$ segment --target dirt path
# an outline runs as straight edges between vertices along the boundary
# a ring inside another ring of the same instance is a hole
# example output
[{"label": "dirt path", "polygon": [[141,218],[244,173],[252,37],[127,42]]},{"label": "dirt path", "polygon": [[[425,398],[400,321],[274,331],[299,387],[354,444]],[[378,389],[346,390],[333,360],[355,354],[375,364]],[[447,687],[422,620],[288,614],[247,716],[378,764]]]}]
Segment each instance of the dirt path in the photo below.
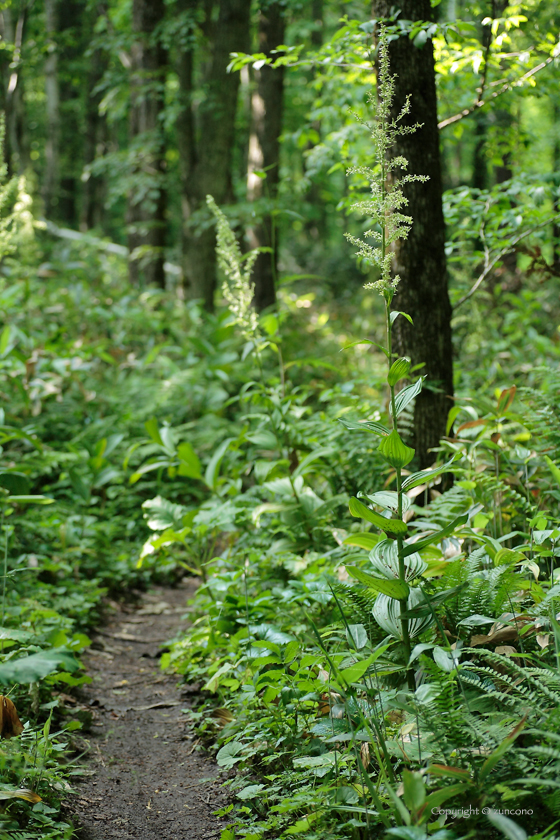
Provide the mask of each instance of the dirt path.
[{"label": "dirt path", "polygon": [[176,675],[165,675],[160,671],[158,655],[161,643],[173,637],[185,623],[186,602],[194,592],[194,582],[187,580],[178,589],[158,588],[145,595],[139,608],[122,608],[95,634],[92,648],[83,658],[93,682],[82,690],[84,702],[93,712],[93,725],[86,738],[90,745],[87,764],[90,773],[79,783],[77,796],[69,803],[75,823],[80,826],[79,840],[213,840],[219,838],[222,827],[212,812],[225,803],[218,783],[216,766],[197,750],[196,738],[190,730],[180,709],[188,706],[188,689]]}]

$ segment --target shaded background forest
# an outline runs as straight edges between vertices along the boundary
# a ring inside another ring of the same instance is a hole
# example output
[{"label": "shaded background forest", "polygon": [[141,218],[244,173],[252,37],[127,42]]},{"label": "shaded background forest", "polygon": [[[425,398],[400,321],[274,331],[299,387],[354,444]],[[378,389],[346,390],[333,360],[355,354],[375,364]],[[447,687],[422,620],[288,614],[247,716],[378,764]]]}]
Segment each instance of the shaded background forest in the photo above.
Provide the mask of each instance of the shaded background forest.
[{"label": "shaded background forest", "polygon": [[[305,281],[309,292],[326,283],[339,298],[359,288],[362,277],[341,234],[349,225],[342,212],[362,185],[345,177],[346,165],[367,163],[371,156],[370,141],[348,110],[367,116],[366,95],[375,85],[371,18],[386,13],[382,3],[285,0],[255,3],[246,0],[131,0],[105,3],[82,0],[13,0],[1,12],[2,107],[7,115],[6,152],[10,171],[27,175],[39,217],[75,230],[91,231],[131,248],[130,281],[164,284],[164,259],[182,266],[186,296],[202,297],[211,306],[215,284],[214,237],[204,199],[207,192],[228,209],[248,244],[279,248],[278,271],[275,256],[262,253],[256,273],[260,309],[274,301],[274,286],[301,272],[318,275]],[[464,186],[482,190],[520,176],[537,176],[545,187],[557,183],[560,158],[558,68],[553,58],[558,11],[553,2],[534,2],[506,7],[502,1],[474,4],[447,0],[431,8],[422,2],[409,2],[397,19],[409,30],[409,51],[428,50],[434,34],[444,191]],[[230,64],[230,53],[260,53],[256,60]],[[428,12],[440,26],[416,28],[404,17],[426,22]],[[550,244],[558,230],[548,231],[548,262],[552,262]],[[267,57],[283,65],[271,70]]]},{"label": "shaded background forest", "polygon": [[[343,231],[358,234],[368,227],[351,209],[367,192],[367,179],[358,167],[370,164],[374,149],[363,123],[369,119],[376,85],[376,20],[388,22],[397,91],[395,116],[411,94],[410,123],[422,126],[393,150],[408,159],[411,173],[428,176],[427,184],[408,184],[405,192],[414,225],[410,241],[395,245],[394,264],[402,280],[396,307],[415,313],[415,329],[400,318],[395,330],[396,349],[427,375],[430,387],[416,402],[413,436],[423,467],[446,430],[446,418],[455,389],[452,358],[459,348],[485,353],[475,336],[490,309],[500,334],[510,309],[535,291],[541,315],[555,309],[559,256],[558,186],[560,162],[557,21],[555,4],[544,1],[509,6],[500,0],[477,5],[423,0],[403,0],[398,10],[382,0],[341,2],[285,0],[163,0],[102,3],[82,0],[31,2],[9,2],[1,12],[6,154],[10,174],[24,174],[36,218],[44,219],[47,233],[69,237],[72,231],[107,239],[126,260],[131,285],[176,290],[181,299],[198,299],[212,312],[219,292],[214,223],[205,201],[209,193],[225,209],[245,248],[261,249],[253,272],[256,310],[266,310],[287,295],[324,322],[341,306],[376,307],[358,293],[364,280],[376,280],[375,269],[355,259]],[[555,326],[545,318],[539,328],[556,341]],[[362,329],[372,330],[366,313]]]}]

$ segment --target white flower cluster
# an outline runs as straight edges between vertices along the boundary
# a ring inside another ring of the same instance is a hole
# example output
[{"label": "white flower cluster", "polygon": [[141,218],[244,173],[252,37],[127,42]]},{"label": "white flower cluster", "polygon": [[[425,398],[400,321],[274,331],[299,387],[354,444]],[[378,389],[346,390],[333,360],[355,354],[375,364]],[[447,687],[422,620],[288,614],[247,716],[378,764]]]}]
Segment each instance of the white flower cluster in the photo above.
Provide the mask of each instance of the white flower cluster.
[{"label": "white flower cluster", "polygon": [[[366,284],[365,288],[375,288],[388,300],[392,298],[399,281],[399,276],[392,276],[391,268],[392,258],[390,247],[397,239],[406,239],[412,224],[412,218],[402,213],[408,202],[401,187],[408,182],[428,180],[427,176],[405,174],[399,178],[394,175],[395,170],[406,170],[409,162],[402,156],[391,156],[391,150],[398,136],[414,133],[421,125],[417,124],[410,126],[402,125],[402,120],[410,113],[410,96],[406,100],[397,118],[391,118],[396,76],[390,74],[387,32],[382,26],[380,34],[379,49],[378,102],[371,93],[368,98],[375,111],[375,121],[371,125],[356,117],[369,129],[376,148],[377,166],[375,170],[368,167],[353,167],[347,171],[363,175],[370,183],[371,199],[357,203],[353,208],[373,218],[375,227],[366,232],[363,239],[346,234],[346,238],[359,249],[357,255],[380,269],[380,280]],[[375,244],[370,243],[365,239],[373,239]]]},{"label": "white flower cluster", "polygon": [[243,257],[236,237],[226,217],[217,205],[213,197],[208,195],[206,200],[217,221],[217,249],[218,264],[225,276],[222,292],[231,312],[241,328],[243,336],[249,341],[256,341],[259,337],[258,315],[252,304],[254,293],[254,285],[251,281],[252,268],[259,252],[257,248]]}]

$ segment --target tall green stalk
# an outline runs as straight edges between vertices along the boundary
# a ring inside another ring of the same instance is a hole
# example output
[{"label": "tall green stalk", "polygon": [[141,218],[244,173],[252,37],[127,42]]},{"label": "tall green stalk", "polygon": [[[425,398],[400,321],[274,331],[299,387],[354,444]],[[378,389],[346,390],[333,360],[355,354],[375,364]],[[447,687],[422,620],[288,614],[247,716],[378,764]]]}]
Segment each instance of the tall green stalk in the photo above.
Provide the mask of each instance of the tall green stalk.
[{"label": "tall green stalk", "polygon": [[[365,285],[365,289],[376,289],[384,299],[386,326],[386,347],[382,349],[387,358],[388,368],[387,379],[390,395],[390,429],[378,426],[376,432],[381,438],[379,449],[385,460],[394,467],[396,479],[396,505],[386,509],[396,512],[396,520],[389,520],[386,525],[376,523],[390,535],[396,537],[397,545],[399,587],[394,588],[394,594],[390,596],[387,586],[379,584],[379,590],[384,597],[392,597],[399,601],[401,634],[404,657],[407,663],[407,680],[410,688],[414,688],[414,674],[408,666],[411,650],[409,623],[406,614],[408,607],[408,595],[407,570],[404,539],[407,529],[403,519],[403,489],[402,470],[413,458],[414,450],[404,444],[398,432],[397,419],[404,406],[404,400],[400,400],[395,386],[410,373],[410,359],[404,357],[395,359],[392,347],[392,329],[395,318],[400,315],[412,321],[409,315],[392,310],[392,303],[398,288],[399,277],[392,274],[392,245],[399,239],[404,239],[408,236],[413,220],[401,211],[408,204],[401,187],[406,183],[428,180],[425,176],[405,174],[409,162],[403,157],[390,155],[397,136],[414,133],[420,125],[407,126],[402,123],[411,109],[408,97],[398,116],[392,116],[395,79],[390,73],[387,32],[382,26],[380,31],[377,103],[370,95],[370,103],[375,107],[376,119],[372,124],[367,124],[376,148],[376,168],[354,167],[349,171],[367,178],[370,184],[371,199],[359,203],[354,207],[373,219],[374,227],[366,232],[363,240],[346,233],[348,240],[358,247],[357,256],[379,269],[379,279]],[[421,381],[408,388],[420,390]]]}]

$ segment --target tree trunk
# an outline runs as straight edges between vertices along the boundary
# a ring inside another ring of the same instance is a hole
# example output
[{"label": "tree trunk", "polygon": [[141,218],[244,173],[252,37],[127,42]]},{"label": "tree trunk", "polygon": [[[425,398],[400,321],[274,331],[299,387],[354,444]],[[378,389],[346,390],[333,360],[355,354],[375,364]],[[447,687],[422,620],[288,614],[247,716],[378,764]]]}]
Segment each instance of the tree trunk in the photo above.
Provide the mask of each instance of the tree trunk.
[{"label": "tree trunk", "polygon": [[[392,74],[396,74],[394,109],[395,116],[401,111],[407,95],[411,94],[411,111],[406,120],[408,124],[423,123],[422,127],[415,133],[399,137],[392,153],[407,158],[409,173],[429,176],[429,182],[407,184],[403,190],[408,202],[407,212],[413,217],[413,225],[408,239],[394,244],[394,271],[402,277],[393,303],[396,310],[407,312],[414,320],[414,327],[401,317],[395,321],[395,349],[398,354],[410,357],[413,365],[424,365],[420,372],[427,375],[424,389],[416,400],[414,416],[414,443],[420,468],[425,468],[435,461],[431,451],[445,434],[448,411],[452,407],[453,377],[451,326],[451,308],[448,294],[439,142],[433,47],[430,39],[420,48],[415,47],[406,34],[390,42],[389,51]],[[431,20],[430,0],[399,0],[402,20]],[[392,6],[391,0],[373,0],[373,17],[389,18]]]},{"label": "tree trunk", "polygon": [[[259,254],[255,263],[253,274],[255,285],[254,305],[259,312],[275,303],[278,253],[278,228],[273,210],[278,191],[280,146],[279,142],[282,126],[284,80],[284,68],[273,69],[267,66],[255,71],[256,88],[251,97],[252,124],[249,147],[248,176],[248,200],[266,199],[266,209],[258,223],[247,231],[251,248],[265,247],[271,250]],[[279,2],[272,2],[259,12],[258,51],[270,57],[271,51],[284,42],[285,22],[284,10]]]},{"label": "tree trunk", "polygon": [[83,163],[84,167],[82,204],[81,208],[80,229],[86,231],[102,225],[103,219],[103,207],[105,195],[105,188],[103,179],[91,172],[90,168],[96,159],[104,154],[106,145],[106,118],[100,114],[99,108],[101,100],[101,92],[95,91],[103,76],[105,65],[105,54],[98,48],[92,52],[87,79],[87,93],[85,105],[85,129]]},{"label": "tree trunk", "polygon": [[132,15],[133,44],[131,51],[132,70],[131,86],[130,133],[134,157],[132,176],[135,182],[129,193],[127,218],[129,255],[129,279],[134,286],[143,283],[165,288],[164,258],[166,219],[166,196],[164,180],[165,166],[165,144],[161,118],[164,105],[166,54],[156,30],[165,16],[164,0],[133,0]]},{"label": "tree trunk", "polygon": [[47,39],[47,55],[44,66],[47,127],[47,133],[45,147],[45,170],[43,186],[43,195],[46,216],[56,215],[59,196],[59,162],[60,140],[60,97],[58,73],[58,49],[57,40],[59,17],[58,0],[45,0],[45,20]]},{"label": "tree trunk", "polygon": [[[554,186],[560,192],[560,107],[558,99],[558,94],[553,94],[553,118],[554,136],[552,152],[552,170],[555,176]],[[560,225],[558,219],[553,225],[552,233],[553,251],[553,263],[560,268]],[[553,210],[555,214],[560,214],[560,200],[557,192],[553,200]]]},{"label": "tree trunk", "polygon": [[7,54],[2,54],[2,75],[5,82],[3,108],[5,115],[5,158],[10,176],[23,173],[29,164],[29,151],[26,130],[26,120],[21,71],[22,51],[28,8],[27,3],[22,3],[17,18],[13,8],[7,7],[0,12],[0,35],[4,43],[15,45],[10,61]]},{"label": "tree trunk", "polygon": [[[206,309],[213,310],[216,279],[215,235],[213,228],[205,224],[205,199],[207,194],[212,194],[219,205],[232,199],[231,175],[239,81],[239,73],[227,73],[231,52],[247,51],[251,0],[220,0],[218,19],[215,28],[209,30],[212,49],[212,55],[204,82],[205,98],[198,108],[198,123],[195,141],[191,100],[192,86],[192,57],[183,56],[178,63],[183,100],[183,108],[179,120],[179,131],[185,133],[180,142],[183,200],[183,259],[186,293],[188,297],[202,299]],[[183,11],[193,8],[194,1],[183,0]],[[198,5],[205,9],[208,4],[201,0]]]}]

